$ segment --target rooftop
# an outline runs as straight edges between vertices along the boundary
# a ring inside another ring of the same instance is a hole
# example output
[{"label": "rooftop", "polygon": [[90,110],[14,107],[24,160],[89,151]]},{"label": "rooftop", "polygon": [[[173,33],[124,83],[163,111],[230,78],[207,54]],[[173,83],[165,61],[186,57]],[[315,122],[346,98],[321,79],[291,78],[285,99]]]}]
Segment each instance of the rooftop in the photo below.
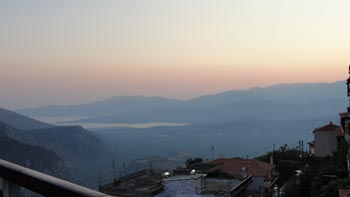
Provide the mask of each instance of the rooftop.
[{"label": "rooftop", "polygon": [[193,175],[179,175],[170,177],[163,180],[164,186],[164,191],[156,196],[159,197],[178,196],[205,197],[226,196],[230,196],[232,189],[242,184],[245,186],[249,185],[251,183],[245,183],[243,179],[232,179],[208,177],[204,174],[197,174]]},{"label": "rooftop", "polygon": [[313,131],[313,133],[318,132],[337,132],[339,134],[343,133],[342,132],[342,130],[340,126],[336,125],[331,121],[330,122],[330,123],[321,127],[315,128]]},{"label": "rooftop", "polygon": [[160,192],[163,190],[163,185],[160,183],[163,178],[161,174],[148,173],[144,173],[142,175],[140,172],[139,176],[133,176],[126,180],[118,180],[110,184],[108,184],[102,187],[101,190],[105,193],[112,195],[121,196],[151,196]]},{"label": "rooftop", "polygon": [[339,116],[342,118],[349,118],[349,113],[347,112],[341,112],[343,113],[339,113]]},{"label": "rooftop", "polygon": [[239,176],[245,173],[246,167],[248,167],[248,174],[249,174],[256,177],[267,177],[271,175],[271,171],[273,170],[275,166],[269,163],[251,159],[248,160],[240,158],[221,158],[223,159],[218,159],[211,161],[211,163],[218,164],[219,170],[222,172],[235,176]]},{"label": "rooftop", "polygon": [[174,176],[167,178],[163,179],[163,181],[174,181],[189,180],[193,180],[203,177],[207,176],[204,174],[195,174],[193,175],[182,175]]}]

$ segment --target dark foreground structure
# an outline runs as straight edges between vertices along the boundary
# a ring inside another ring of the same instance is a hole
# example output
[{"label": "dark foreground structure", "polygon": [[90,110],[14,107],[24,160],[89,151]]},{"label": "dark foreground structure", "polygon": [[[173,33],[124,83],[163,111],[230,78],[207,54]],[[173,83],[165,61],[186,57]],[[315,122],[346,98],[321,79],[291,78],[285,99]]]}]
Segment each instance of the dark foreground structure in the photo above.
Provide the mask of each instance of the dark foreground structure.
[{"label": "dark foreground structure", "polygon": [[122,196],[127,197],[131,196],[136,197],[173,197],[180,196],[203,197],[214,197],[218,196],[229,197],[244,197],[248,196],[247,188],[252,182],[252,176],[246,176],[238,178],[232,178],[213,176],[203,171],[194,172],[194,170],[182,169],[174,170],[172,173],[168,172],[161,172],[161,170],[149,169],[144,169],[116,179],[113,182],[100,187],[100,191],[115,196]]},{"label": "dark foreground structure", "polygon": [[6,161],[0,159],[0,177],[2,178],[3,186],[2,197],[21,197],[21,187],[25,188],[29,190],[44,196],[77,197],[105,197],[110,196],[75,184],[41,173]]}]

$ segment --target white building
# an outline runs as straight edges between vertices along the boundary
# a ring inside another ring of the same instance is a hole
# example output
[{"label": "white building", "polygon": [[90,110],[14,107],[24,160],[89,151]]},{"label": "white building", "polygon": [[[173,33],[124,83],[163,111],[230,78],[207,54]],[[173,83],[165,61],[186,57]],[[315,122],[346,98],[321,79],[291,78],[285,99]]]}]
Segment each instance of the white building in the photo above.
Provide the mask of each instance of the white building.
[{"label": "white building", "polygon": [[317,128],[313,130],[314,138],[314,143],[311,144],[315,147],[310,146],[311,153],[312,152],[314,152],[314,156],[319,157],[333,156],[332,155],[332,153],[337,151],[337,145],[340,139],[344,138],[344,133],[342,127],[337,125],[332,122],[330,122],[330,123],[321,127]]}]

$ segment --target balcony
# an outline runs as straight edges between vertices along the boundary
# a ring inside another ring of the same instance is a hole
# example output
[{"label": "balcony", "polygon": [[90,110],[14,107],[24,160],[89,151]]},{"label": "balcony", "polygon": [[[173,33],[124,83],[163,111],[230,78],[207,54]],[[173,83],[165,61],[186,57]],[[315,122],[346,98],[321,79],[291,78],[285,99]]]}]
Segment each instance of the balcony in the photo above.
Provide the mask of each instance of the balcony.
[{"label": "balcony", "polygon": [[108,197],[109,195],[98,192],[63,180],[17,165],[0,159],[0,176],[3,180],[3,186],[2,197],[21,197],[21,187],[22,187],[41,195],[46,196],[85,197]]}]

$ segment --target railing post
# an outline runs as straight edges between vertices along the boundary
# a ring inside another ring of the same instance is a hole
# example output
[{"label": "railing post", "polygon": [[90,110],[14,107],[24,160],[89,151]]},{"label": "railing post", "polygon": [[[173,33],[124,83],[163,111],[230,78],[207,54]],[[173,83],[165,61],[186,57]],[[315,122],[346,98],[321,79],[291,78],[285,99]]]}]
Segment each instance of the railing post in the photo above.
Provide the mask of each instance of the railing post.
[{"label": "railing post", "polygon": [[21,191],[20,186],[16,185],[17,184],[12,183],[5,179],[3,179],[3,188],[2,186],[3,190],[3,197],[20,197],[21,195]]}]

